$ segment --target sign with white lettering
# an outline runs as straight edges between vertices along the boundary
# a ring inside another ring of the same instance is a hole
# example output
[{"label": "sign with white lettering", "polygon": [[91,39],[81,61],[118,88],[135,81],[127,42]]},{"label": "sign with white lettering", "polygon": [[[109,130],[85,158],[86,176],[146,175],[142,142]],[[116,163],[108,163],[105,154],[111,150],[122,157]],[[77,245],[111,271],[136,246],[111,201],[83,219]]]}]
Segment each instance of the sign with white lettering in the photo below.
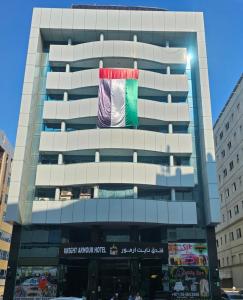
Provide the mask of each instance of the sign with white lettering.
[{"label": "sign with white lettering", "polygon": [[139,243],[101,243],[97,244],[93,243],[67,244],[64,245],[60,248],[59,255],[61,258],[76,257],[84,258],[85,257],[128,257],[161,258],[168,259],[168,248],[166,244],[146,244],[137,242]]}]

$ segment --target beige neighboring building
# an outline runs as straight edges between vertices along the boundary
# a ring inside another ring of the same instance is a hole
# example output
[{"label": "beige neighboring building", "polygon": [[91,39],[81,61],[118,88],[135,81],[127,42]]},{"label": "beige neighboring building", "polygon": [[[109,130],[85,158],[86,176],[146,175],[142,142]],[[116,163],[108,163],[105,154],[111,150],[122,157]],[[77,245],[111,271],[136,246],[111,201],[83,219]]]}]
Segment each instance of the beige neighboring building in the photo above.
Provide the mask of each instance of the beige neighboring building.
[{"label": "beige neighboring building", "polygon": [[235,87],[231,95],[214,126],[214,133],[216,149],[216,154],[219,192],[221,201],[221,224],[217,226],[216,230],[217,236],[218,258],[220,270],[220,275],[222,287],[243,287],[243,74]]},{"label": "beige neighboring building", "polygon": [[8,262],[8,257],[12,230],[12,226],[8,223],[4,222],[4,218],[5,214],[7,201],[8,197],[8,193],[11,171],[11,165],[13,154],[13,149],[7,138],[5,134],[0,129],[0,296],[2,296],[4,291],[6,273]]}]

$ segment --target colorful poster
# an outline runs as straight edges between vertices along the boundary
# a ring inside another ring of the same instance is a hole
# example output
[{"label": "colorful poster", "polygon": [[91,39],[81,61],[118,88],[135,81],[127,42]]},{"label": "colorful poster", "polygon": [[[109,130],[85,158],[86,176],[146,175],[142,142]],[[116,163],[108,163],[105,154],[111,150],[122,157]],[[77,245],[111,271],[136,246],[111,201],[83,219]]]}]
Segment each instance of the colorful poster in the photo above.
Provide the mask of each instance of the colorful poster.
[{"label": "colorful poster", "polygon": [[208,264],[208,259],[207,244],[205,243],[169,243],[168,246],[169,261],[169,265],[188,266],[207,266]]},{"label": "colorful poster", "polygon": [[57,292],[57,268],[48,266],[49,267],[22,267],[18,268],[15,289],[15,297],[55,297]]},{"label": "colorful poster", "polygon": [[208,274],[208,267],[201,267],[197,266],[192,267],[188,266],[171,266],[169,269],[169,282],[172,299],[208,299],[210,295],[209,287]]}]

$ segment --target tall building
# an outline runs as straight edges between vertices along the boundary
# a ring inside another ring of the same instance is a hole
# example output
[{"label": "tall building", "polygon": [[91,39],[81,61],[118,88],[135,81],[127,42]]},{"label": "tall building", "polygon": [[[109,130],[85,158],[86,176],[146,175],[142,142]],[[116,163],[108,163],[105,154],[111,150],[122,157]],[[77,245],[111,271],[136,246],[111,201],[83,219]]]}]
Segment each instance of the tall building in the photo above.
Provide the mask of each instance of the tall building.
[{"label": "tall building", "polygon": [[12,230],[12,226],[4,221],[6,210],[6,206],[8,198],[8,193],[10,180],[11,170],[11,164],[13,156],[13,149],[6,136],[4,132],[0,130],[0,298],[4,292],[5,281],[7,270],[8,260]]},{"label": "tall building", "polygon": [[217,120],[214,127],[214,133],[216,149],[217,167],[219,192],[221,201],[221,215],[222,223],[218,225],[216,230],[217,234],[218,257],[220,270],[220,277],[223,287],[242,287],[243,285],[243,198],[243,161],[242,163],[243,154],[243,75],[242,75],[229,98]]},{"label": "tall building", "polygon": [[[14,291],[17,296],[54,295],[58,294],[78,296],[85,293],[92,299],[107,298],[118,292],[123,300],[130,293],[140,292],[145,299],[155,299],[173,293],[173,297],[218,298],[216,244],[214,229],[220,217],[217,189],[217,184],[204,29],[203,14],[191,12],[171,12],[158,8],[78,5],[68,9],[34,9],[33,13],[13,167],[7,216],[8,220],[14,222],[13,239],[11,250],[6,296],[11,298]],[[133,112],[127,112],[131,103]]]}]

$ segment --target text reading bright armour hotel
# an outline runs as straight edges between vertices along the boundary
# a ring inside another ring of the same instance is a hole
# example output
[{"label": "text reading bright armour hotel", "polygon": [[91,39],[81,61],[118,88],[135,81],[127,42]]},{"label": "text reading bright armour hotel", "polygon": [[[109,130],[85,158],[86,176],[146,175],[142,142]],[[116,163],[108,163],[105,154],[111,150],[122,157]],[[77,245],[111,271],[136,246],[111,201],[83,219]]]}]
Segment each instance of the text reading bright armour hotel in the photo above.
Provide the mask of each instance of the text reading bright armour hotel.
[{"label": "text reading bright armour hotel", "polygon": [[33,12],[16,143],[6,219],[14,224],[11,250],[5,292],[6,299],[26,297],[84,296],[90,299],[109,299],[116,293],[120,299],[128,299],[129,295],[138,293],[145,299],[218,299],[218,274],[214,227],[219,221],[219,210],[209,90],[203,14],[196,12],[173,12],[158,8],[115,6],[75,5],[69,9],[36,8]]}]

